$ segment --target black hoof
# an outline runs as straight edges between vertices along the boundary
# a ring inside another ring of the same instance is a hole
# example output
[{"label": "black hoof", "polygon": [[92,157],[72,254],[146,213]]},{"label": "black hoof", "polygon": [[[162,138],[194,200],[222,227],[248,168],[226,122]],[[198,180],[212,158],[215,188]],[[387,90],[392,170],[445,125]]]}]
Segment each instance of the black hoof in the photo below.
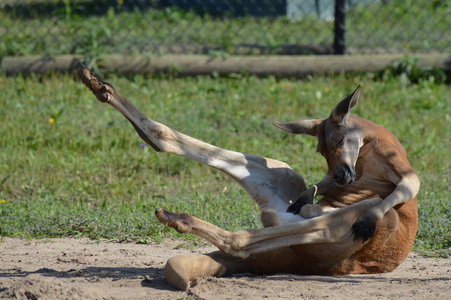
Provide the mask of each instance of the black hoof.
[{"label": "black hoof", "polygon": [[373,221],[375,220],[371,220],[367,219],[368,220],[359,221],[355,223],[352,227],[352,231],[354,235],[354,240],[358,240],[358,239],[362,238],[362,243],[364,243],[374,236],[376,229],[376,222]]},{"label": "black hoof", "polygon": [[155,215],[159,214],[158,213],[161,209],[162,208],[157,208],[159,207],[155,208]]},{"label": "black hoof", "polygon": [[287,208],[287,212],[295,214],[299,214],[301,209],[303,205],[301,204],[304,204],[299,201],[297,201],[291,205]]}]

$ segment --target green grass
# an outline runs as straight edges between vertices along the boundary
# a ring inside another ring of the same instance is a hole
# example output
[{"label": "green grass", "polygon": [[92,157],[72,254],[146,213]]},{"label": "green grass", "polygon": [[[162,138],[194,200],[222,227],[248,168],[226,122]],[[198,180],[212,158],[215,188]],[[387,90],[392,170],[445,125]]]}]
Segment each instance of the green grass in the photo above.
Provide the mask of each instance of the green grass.
[{"label": "green grass", "polygon": [[[319,19],[316,15],[307,17],[300,22],[293,22],[283,16],[275,17],[231,17],[227,15],[214,17],[210,15],[177,9],[148,6],[140,10],[133,9],[131,2],[120,5],[113,1],[3,0],[0,6],[0,57],[8,55],[16,56],[35,54],[47,55],[68,54],[81,54],[98,57],[105,54],[117,53],[122,54],[156,54],[174,51],[174,47],[184,52],[199,52],[202,46],[211,46],[210,55],[224,55],[235,53],[253,54],[257,53],[276,54],[281,52],[281,45],[303,45],[296,53],[301,54],[312,54],[307,46],[321,46],[330,50],[333,43],[333,22]],[[357,52],[363,50],[378,51],[382,48],[392,52],[416,51],[425,52],[435,51],[448,52],[451,44],[447,34],[450,26],[449,17],[451,6],[447,1],[422,1],[389,1],[387,5],[377,2],[369,6],[359,5],[348,10],[346,18],[346,42],[347,48]]]},{"label": "green grass", "polygon": [[[0,76],[1,99],[0,106],[0,235],[26,238],[72,236],[114,239],[129,239],[146,242],[182,236],[158,223],[153,214],[153,207],[163,207],[169,210],[189,213],[228,230],[255,228],[259,226],[258,211],[246,193],[234,182],[218,171],[174,155],[156,153],[149,147],[140,147],[142,142],[127,121],[110,106],[99,103],[80,81],[71,76],[48,75],[23,78]],[[353,114],[369,119],[390,129],[400,140],[408,151],[408,156],[422,183],[419,195],[419,229],[414,249],[424,254],[449,256],[451,245],[450,183],[451,175],[451,117],[450,87],[423,80],[415,85],[402,85],[397,77],[384,81],[374,80],[372,75],[322,77],[300,80],[261,78],[251,76],[233,75],[226,78],[200,77],[177,79],[136,76],[132,78],[110,76],[108,80],[148,116],[186,134],[228,149],[277,159],[287,162],[311,184],[322,178],[326,170],[325,160],[316,153],[315,138],[290,135],[273,127],[270,122],[329,116],[331,108],[358,84],[362,84],[363,92],[359,105],[353,109]]]}]

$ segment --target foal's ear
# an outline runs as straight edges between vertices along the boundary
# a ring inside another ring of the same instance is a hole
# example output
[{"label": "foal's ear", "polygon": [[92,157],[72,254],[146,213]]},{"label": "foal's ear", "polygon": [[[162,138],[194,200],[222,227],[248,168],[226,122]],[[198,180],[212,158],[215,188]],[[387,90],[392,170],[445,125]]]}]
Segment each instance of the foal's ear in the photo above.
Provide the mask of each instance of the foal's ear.
[{"label": "foal's ear", "polygon": [[324,119],[314,119],[310,120],[303,120],[287,122],[273,122],[273,125],[283,130],[293,134],[305,134],[313,136],[317,136],[318,126]]},{"label": "foal's ear", "polygon": [[349,95],[339,103],[337,105],[332,111],[332,112],[329,118],[332,122],[337,123],[340,125],[346,125],[351,111],[351,108],[357,105],[360,94],[360,89],[361,91],[360,84],[353,93]]}]

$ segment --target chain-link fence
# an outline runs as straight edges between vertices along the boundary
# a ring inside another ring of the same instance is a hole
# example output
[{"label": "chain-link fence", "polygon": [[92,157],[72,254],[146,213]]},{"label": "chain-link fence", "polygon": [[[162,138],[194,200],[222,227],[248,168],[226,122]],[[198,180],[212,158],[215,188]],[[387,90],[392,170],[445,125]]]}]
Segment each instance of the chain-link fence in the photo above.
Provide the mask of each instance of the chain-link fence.
[{"label": "chain-link fence", "polygon": [[187,53],[218,55],[243,54],[249,55],[270,54],[303,54],[364,53],[447,52],[451,47],[451,0],[261,0],[134,0],[1,0],[0,5],[0,57],[36,54],[82,54],[86,55],[121,54],[148,54]]}]

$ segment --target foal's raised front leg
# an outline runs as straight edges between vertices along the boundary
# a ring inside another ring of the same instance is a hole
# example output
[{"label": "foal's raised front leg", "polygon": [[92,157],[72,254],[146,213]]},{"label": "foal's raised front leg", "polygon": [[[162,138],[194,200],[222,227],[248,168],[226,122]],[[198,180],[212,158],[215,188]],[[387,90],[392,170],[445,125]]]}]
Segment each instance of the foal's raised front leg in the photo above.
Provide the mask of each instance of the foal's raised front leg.
[{"label": "foal's raised front leg", "polygon": [[[146,117],[111,85],[96,78],[86,67],[82,66],[79,73],[80,77],[85,85],[92,91],[99,101],[110,104],[120,112],[128,119],[142,139],[154,149],[159,152],[171,153],[186,157],[222,171],[234,178],[249,194],[262,210],[262,219],[265,226],[290,223],[300,221],[301,217],[286,213],[290,201],[295,201],[300,193],[306,188],[302,177],[291,169],[287,164],[279,161],[223,149],[201,141],[181,133]],[[269,215],[271,220],[265,221]]]}]

